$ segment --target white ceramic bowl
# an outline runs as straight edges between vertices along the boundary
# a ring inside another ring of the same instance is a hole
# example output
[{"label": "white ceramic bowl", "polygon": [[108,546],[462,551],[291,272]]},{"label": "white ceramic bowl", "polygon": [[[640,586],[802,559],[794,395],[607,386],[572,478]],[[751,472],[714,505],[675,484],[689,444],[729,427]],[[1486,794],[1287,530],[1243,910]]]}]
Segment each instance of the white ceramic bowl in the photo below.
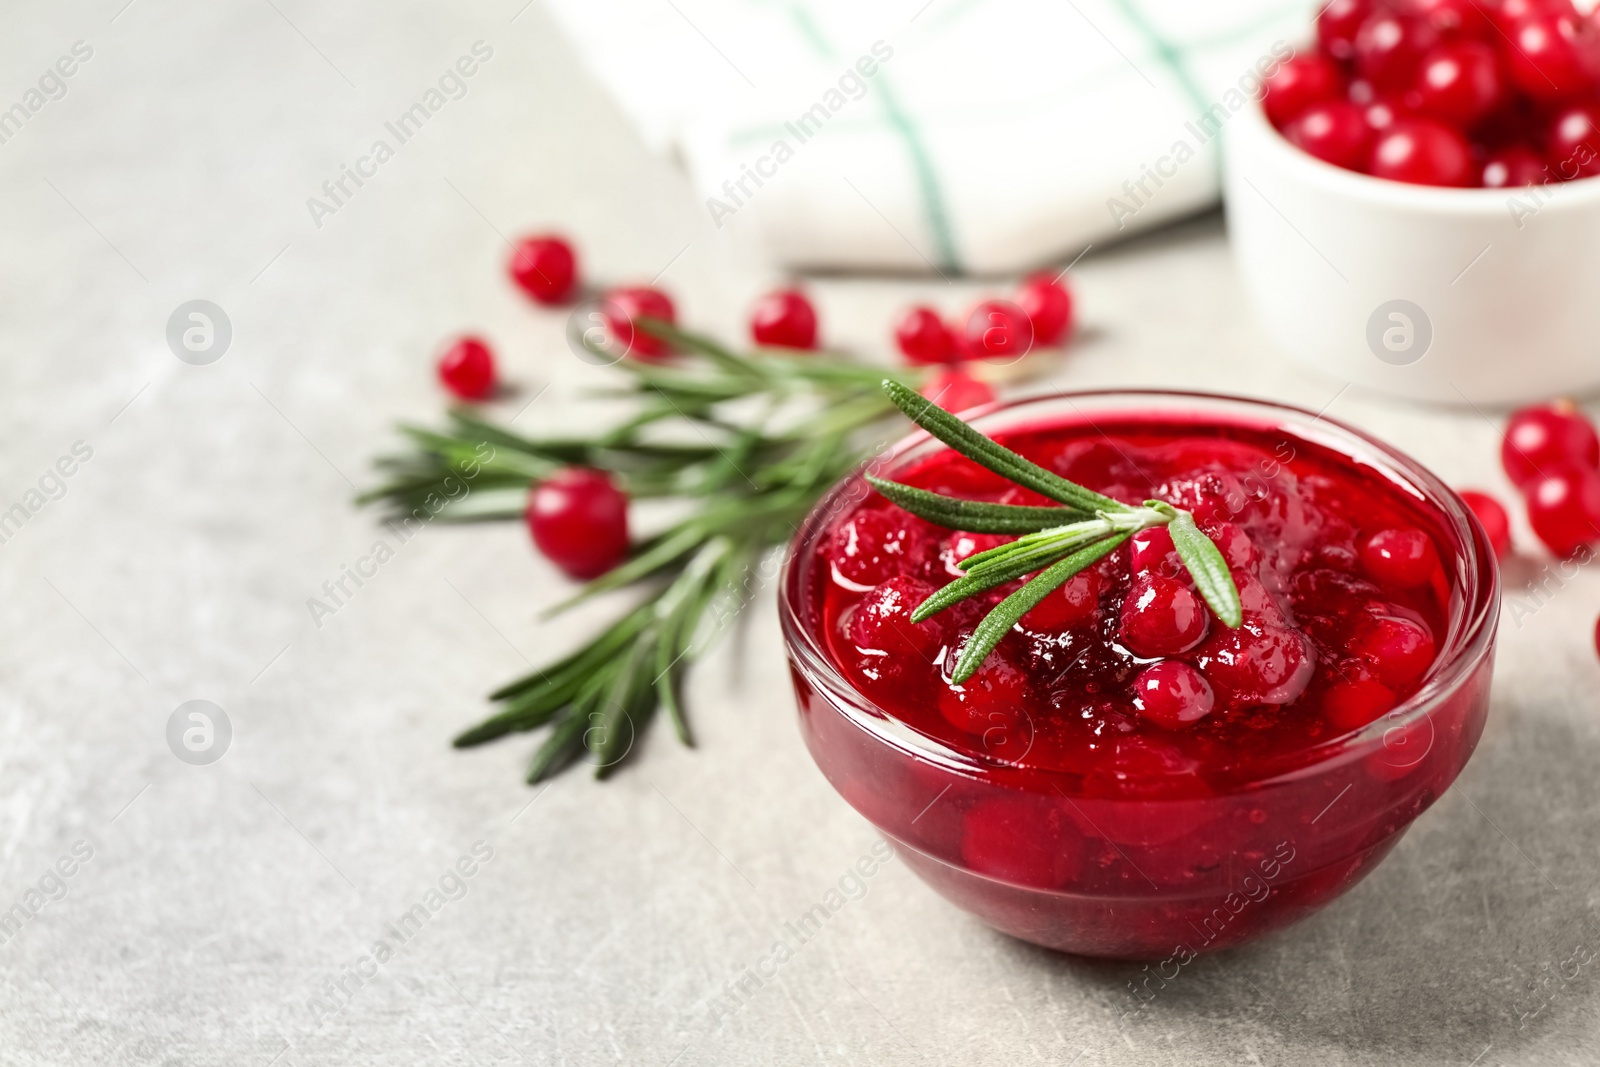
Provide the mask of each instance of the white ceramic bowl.
[{"label": "white ceramic bowl", "polygon": [[1340,380],[1411,398],[1451,404],[1507,404],[1584,391],[1600,384],[1600,178],[1518,190],[1434,188],[1378,179],[1327,164],[1287,143],[1252,102],[1227,128],[1227,222],[1246,288],[1271,338],[1297,359]]}]

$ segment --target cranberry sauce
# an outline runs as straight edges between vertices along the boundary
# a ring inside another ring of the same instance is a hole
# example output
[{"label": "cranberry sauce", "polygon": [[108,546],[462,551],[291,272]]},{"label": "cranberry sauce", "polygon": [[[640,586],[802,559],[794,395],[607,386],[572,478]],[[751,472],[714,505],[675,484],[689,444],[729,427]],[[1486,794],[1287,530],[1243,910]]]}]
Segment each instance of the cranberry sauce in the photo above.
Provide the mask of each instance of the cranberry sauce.
[{"label": "cranberry sauce", "polygon": [[[1016,781],[1040,770],[1082,778],[1075,795],[1199,796],[1284,772],[1315,760],[1314,749],[1373,722],[1418,690],[1447,634],[1457,565],[1441,514],[1375,471],[1280,429],[1123,416],[1115,423],[1041,425],[1001,436],[1003,444],[1064,477],[1132,505],[1155,497],[1191,511],[1227,559],[1244,607],[1242,627],[1225,628],[1199,598],[1164,526],[1148,529],[1053,593],[1023,618],[967,684],[951,685],[948,678],[961,645],[987,611],[1022,583],[1013,582],[914,625],[909,614],[932,591],[960,575],[958,561],[1011,538],[946,530],[916,518],[873,493],[837,519],[817,543],[807,615],[836,667],[878,707],[921,734],[991,767],[998,779]],[[1050,503],[946,449],[892,475],[907,484],[963,498],[1030,504]]]}]

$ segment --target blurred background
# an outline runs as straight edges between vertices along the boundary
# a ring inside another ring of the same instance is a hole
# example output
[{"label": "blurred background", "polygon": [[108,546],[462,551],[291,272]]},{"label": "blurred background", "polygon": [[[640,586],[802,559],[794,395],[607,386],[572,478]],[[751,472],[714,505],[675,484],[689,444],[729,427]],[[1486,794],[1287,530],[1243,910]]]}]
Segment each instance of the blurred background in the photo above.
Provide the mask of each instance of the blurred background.
[{"label": "blurred background", "polygon": [[[1227,241],[1219,151],[1184,128],[1277,42],[1307,38],[1310,4],[916,0],[878,5],[520,0],[452,4],[70,0],[10,8],[0,43],[0,511],[24,505],[0,544],[0,910],[21,904],[32,917],[0,940],[0,1060],[17,1064],[572,1063],[1578,1063],[1592,1054],[1600,997],[1589,972],[1549,979],[1596,937],[1592,609],[1600,584],[1580,570],[1503,631],[1492,724],[1456,795],[1442,798],[1362,887],[1289,934],[1203,960],[1131,1021],[1139,965],[1075,963],[997,936],[936,898],[894,863],[733,1016],[714,1009],[729,988],[877,839],[816,773],[797,735],[770,591],[694,675],[689,696],[701,744],[685,751],[659,728],[610,783],[571,774],[538,791],[520,785],[526,745],[453,753],[448,738],[482,714],[486,689],[571,646],[604,612],[592,606],[552,623],[537,614],[569,588],[515,526],[426,528],[327,618],[306,605],[375,543],[378,521],[352,504],[398,421],[435,422],[444,408],[432,367],[442,343],[467,330],[491,340],[512,391],[490,409],[529,433],[593,418],[580,394],[608,373],[573,356],[565,310],[533,307],[504,278],[511,241],[530,231],[567,234],[594,284],[653,283],[673,294],[681,323],[739,342],[758,294],[803,276],[830,344],[864,361],[893,362],[892,322],[914,301],[957,316],[1034,268],[1068,269],[1078,333],[1035,385],[1204,387],[1291,401],[1379,434],[1457,484],[1506,493],[1492,406],[1416,407],[1290,363],[1252,317]],[[228,742],[213,763],[176,759],[168,721],[204,700]],[[220,325],[204,362],[179,358],[168,333],[194,300]],[[1123,215],[1111,205],[1183,137],[1197,150]],[[421,931],[388,928],[433,892],[446,899]],[[1508,563],[1508,590],[1548,579],[1544,560]],[[789,129],[820,104],[829,114],[815,144]]]}]

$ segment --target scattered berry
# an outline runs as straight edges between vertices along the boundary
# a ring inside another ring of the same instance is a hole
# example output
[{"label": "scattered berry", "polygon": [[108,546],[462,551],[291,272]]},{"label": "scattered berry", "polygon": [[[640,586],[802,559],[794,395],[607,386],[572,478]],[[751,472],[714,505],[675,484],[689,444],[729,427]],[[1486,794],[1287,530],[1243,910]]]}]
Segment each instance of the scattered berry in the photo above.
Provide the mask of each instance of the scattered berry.
[{"label": "scattered berry", "polygon": [[1524,408],[1512,413],[1502,441],[1501,455],[1503,468],[1511,481],[1526,492],[1533,483],[1546,474],[1553,474],[1567,466],[1591,469],[1600,467],[1600,436],[1585,415],[1569,400],[1562,399],[1547,405]]},{"label": "scattered berry", "polygon": [[1554,554],[1569,559],[1585,547],[1600,541],[1600,472],[1585,468],[1568,467],[1535,481],[1528,489],[1528,517],[1533,530]]},{"label": "scattered berry", "polygon": [[526,516],[532,537],[541,552],[571,577],[588,580],[605,573],[622,561],[629,549],[627,499],[605,472],[586,468],[567,468],[534,486]]},{"label": "scattered berry", "polygon": [[1031,323],[1034,342],[1041,346],[1050,347],[1059,344],[1070,334],[1073,323],[1073,305],[1070,292],[1058,278],[1047,271],[1031,276],[1024,281],[1017,294],[1016,302]]},{"label": "scattered berry", "polygon": [[1032,348],[1035,340],[1033,326],[1028,316],[1017,304],[1000,300],[990,300],[980,304],[969,314],[963,339],[968,356],[975,359],[996,358],[1017,359],[1027,354]]},{"label": "scattered berry", "polygon": [[1510,554],[1511,548],[1510,522],[1506,510],[1494,497],[1479,491],[1463,490],[1458,493],[1484,528],[1497,559],[1503,560]]},{"label": "scattered berry", "polygon": [[921,365],[952,362],[956,357],[956,343],[953,335],[935,310],[925,306],[915,306],[906,311],[896,328],[895,334],[898,347],[909,363]]},{"label": "scattered berry", "polygon": [[818,328],[816,312],[812,304],[804,294],[795,290],[780,290],[766,295],[758,301],[751,315],[750,327],[753,340],[759,345],[797,349],[812,349],[816,347]]},{"label": "scattered berry", "polygon": [[576,256],[568,242],[558,236],[543,235],[523,238],[515,246],[507,268],[511,278],[529,297],[541,304],[554,305],[566,301],[574,292],[577,282]]},{"label": "scattered berry", "polygon": [[1173,660],[1166,660],[1148,667],[1134,681],[1134,706],[1143,717],[1167,729],[1180,729],[1210,714],[1215,702],[1213,690],[1203,675],[1188,664]]},{"label": "scattered berry", "polygon": [[647,287],[628,287],[611,290],[602,299],[602,311],[612,336],[613,342],[623,355],[646,360],[655,360],[667,355],[670,350],[667,342],[635,326],[635,320],[642,317],[654,318],[672,324],[676,321],[674,304],[663,291]]},{"label": "scattered berry", "polygon": [[492,351],[484,341],[474,336],[465,336],[454,342],[441,356],[437,365],[438,378],[448,391],[462,400],[471,401],[484,400],[493,394],[496,383],[496,372]]}]

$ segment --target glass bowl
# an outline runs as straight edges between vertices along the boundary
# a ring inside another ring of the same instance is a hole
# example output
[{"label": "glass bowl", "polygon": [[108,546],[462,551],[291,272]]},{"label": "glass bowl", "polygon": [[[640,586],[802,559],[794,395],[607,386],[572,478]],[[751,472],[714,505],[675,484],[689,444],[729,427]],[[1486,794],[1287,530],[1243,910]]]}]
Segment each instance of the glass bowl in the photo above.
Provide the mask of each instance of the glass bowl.
[{"label": "glass bowl", "polygon": [[[1049,948],[1090,956],[1182,963],[1200,953],[1236,944],[1295,922],[1350,889],[1392,849],[1408,826],[1450,786],[1475,748],[1486,719],[1499,603],[1498,564],[1484,531],[1460,498],[1416,461],[1354,429],[1294,407],[1228,396],[1164,391],[1062,393],[983,409],[968,420],[987,434],[1060,423],[1094,424],[1135,414],[1213,424],[1244,424],[1329,450],[1436,512],[1441,554],[1453,585],[1446,633],[1419,691],[1368,726],[1294,753],[1292,765],[1263,767],[1261,776],[1202,795],[1162,796],[1159,787],[1110,796],[1071,772],[1018,766],[998,751],[988,759],[954,749],[908,726],[865,696],[828,658],[818,638],[811,596],[820,540],[871,490],[857,472],[832,489],[808,516],[791,546],[779,589],[780,615],[805,741],[820,770],[847,801],[897,845],[908,865],[941,894],[1003,932]],[[1027,855],[1012,878],[977,872],[963,860],[962,837],[966,814],[979,807],[1012,826]],[[873,471],[886,474],[946,447],[918,431],[873,462]]]}]

